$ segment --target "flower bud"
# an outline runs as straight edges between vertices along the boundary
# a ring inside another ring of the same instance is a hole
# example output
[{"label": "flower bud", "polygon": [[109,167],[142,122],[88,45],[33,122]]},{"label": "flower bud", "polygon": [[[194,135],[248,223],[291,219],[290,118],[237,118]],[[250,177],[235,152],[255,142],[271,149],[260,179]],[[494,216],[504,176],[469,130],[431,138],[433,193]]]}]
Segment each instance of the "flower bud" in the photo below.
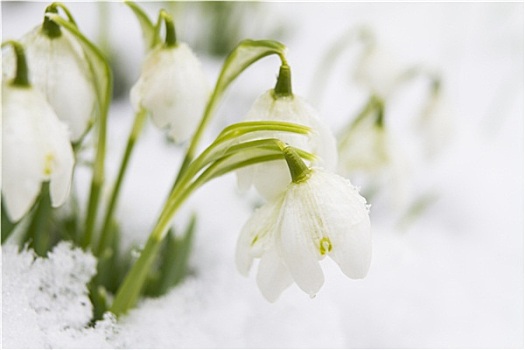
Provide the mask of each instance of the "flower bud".
[{"label": "flower bud", "polygon": [[137,111],[144,107],[150,114],[155,125],[160,128],[168,128],[170,137],[177,142],[182,142],[190,138],[195,130],[203,113],[209,94],[209,90],[205,76],[200,63],[190,48],[184,43],[179,42],[174,46],[166,46],[160,45],[150,52],[143,63],[141,75],[131,91],[130,98],[133,106]]}]

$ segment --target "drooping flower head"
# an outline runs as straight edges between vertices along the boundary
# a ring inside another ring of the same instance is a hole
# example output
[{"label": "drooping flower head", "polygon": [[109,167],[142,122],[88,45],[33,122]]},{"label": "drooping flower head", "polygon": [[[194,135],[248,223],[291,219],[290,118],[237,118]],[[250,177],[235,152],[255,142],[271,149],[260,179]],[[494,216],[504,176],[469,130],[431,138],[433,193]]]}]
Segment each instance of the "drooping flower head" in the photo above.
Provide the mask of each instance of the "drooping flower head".
[{"label": "drooping flower head", "polygon": [[371,173],[382,169],[391,159],[391,146],[389,142],[389,136],[385,127],[383,118],[384,108],[382,100],[376,96],[372,96],[366,106],[361,113],[349,126],[341,135],[338,144],[339,157],[338,172],[345,176],[357,172],[362,172]]},{"label": "drooping flower head", "polygon": [[[51,204],[56,207],[64,203],[69,193],[74,161],[73,151],[69,139],[69,133],[65,124],[60,121],[42,93],[30,85],[28,80],[24,83],[19,80],[21,75],[17,74],[14,80],[2,83],[2,193],[7,212],[11,220],[15,222],[22,218],[30,209],[39,193],[43,182],[50,181],[50,188]],[[17,58],[23,57],[22,46],[17,46]]]},{"label": "drooping flower head", "polygon": [[[81,46],[71,34],[65,31],[46,17],[44,24],[37,27],[22,37],[19,41],[24,45],[31,76],[31,81],[35,88],[42,92],[60,120],[66,124],[70,131],[70,141],[77,142],[84,135],[93,121],[93,113],[96,106],[96,93],[93,77],[88,62]],[[13,78],[15,73],[15,57],[8,55],[3,62],[3,73],[8,80]],[[45,12],[57,12],[55,5],[50,5]]]},{"label": "drooping flower head", "polygon": [[[311,127],[311,134],[307,136],[281,132],[269,132],[260,136],[277,138],[288,144],[311,153],[317,156],[317,160],[315,164],[329,170],[334,170],[337,164],[337,151],[335,138],[326,124],[318,117],[318,113],[302,98],[291,93],[290,70],[289,66],[282,65],[275,89],[266,92],[257,99],[245,118],[246,121],[256,121],[265,120],[289,122]],[[255,165],[241,169],[237,172],[239,186],[244,190],[253,184],[261,195],[268,200],[275,198],[284,190],[291,180],[289,171],[284,160],[278,160]]]},{"label": "drooping flower head", "polygon": [[172,139],[177,142],[182,142],[190,138],[199,122],[204,110],[209,94],[208,84],[200,62],[188,45],[175,39],[174,28],[167,29],[168,34],[173,29],[171,36],[167,36],[166,43],[159,44],[148,54],[142,66],[141,75],[131,90],[130,97],[133,107],[137,111],[143,108],[149,112],[155,125],[160,128],[167,128]]},{"label": "drooping flower head", "polygon": [[316,294],[324,282],[324,277],[319,261],[329,256],[339,265],[344,274],[353,279],[363,278],[367,275],[371,260],[371,244],[370,223],[366,201],[352,184],[346,179],[316,167],[292,174],[293,180],[282,194],[257,210],[244,226],[238,241],[236,255],[236,263],[239,271],[244,275],[248,274],[254,259],[260,259],[257,275],[257,283],[264,297],[273,303],[283,291],[294,282],[304,291],[312,297]]}]

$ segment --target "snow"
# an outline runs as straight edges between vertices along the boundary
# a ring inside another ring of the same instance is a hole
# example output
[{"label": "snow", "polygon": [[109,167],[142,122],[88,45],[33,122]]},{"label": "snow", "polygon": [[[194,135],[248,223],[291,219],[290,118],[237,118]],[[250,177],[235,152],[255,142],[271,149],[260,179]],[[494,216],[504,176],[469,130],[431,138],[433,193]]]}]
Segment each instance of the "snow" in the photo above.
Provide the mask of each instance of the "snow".
[{"label": "snow", "polygon": [[62,242],[49,254],[48,258],[37,258],[31,250],[24,250],[18,253],[16,246],[9,244],[3,247],[2,264],[2,290],[3,346],[8,347],[43,347],[54,343],[53,336],[58,333],[66,330],[81,330],[88,324],[92,316],[91,304],[87,292],[87,284],[96,271],[96,261],[94,257],[78,248],[73,248],[70,243]]},{"label": "snow", "polygon": [[[244,279],[235,269],[234,252],[238,233],[258,200],[254,193],[239,194],[233,174],[207,184],[183,207],[174,223],[181,228],[191,212],[198,211],[198,226],[194,250],[190,260],[191,276],[163,297],[143,300],[129,314],[117,320],[107,317],[92,327],[87,326],[91,313],[85,285],[96,268],[93,257],[63,242],[47,259],[37,258],[28,250],[18,251],[10,244],[2,246],[2,339],[4,348],[276,348],[468,348],[520,348],[524,347],[523,250],[523,3],[263,3],[262,9],[291,28],[281,39],[289,46],[289,61],[293,69],[294,91],[306,98],[321,57],[334,41],[354,25],[367,24],[401,63],[423,62],[443,72],[446,97],[452,111],[450,142],[433,161],[423,157],[421,145],[408,128],[417,107],[413,102],[421,99],[420,84],[405,88],[388,103],[387,122],[411,171],[402,173],[403,186],[409,199],[424,193],[437,194],[436,201],[414,223],[401,231],[396,225],[400,210],[385,199],[399,199],[387,191],[372,205],[373,253],[372,266],[366,280],[348,280],[332,261],[323,261],[325,285],[313,300],[295,286],[287,289],[276,303],[267,303],[257,288],[254,275]],[[164,135],[149,123],[138,142],[118,210],[127,247],[142,245],[171,185],[181,156],[177,147],[165,143]],[[355,51],[350,50],[338,60],[318,109],[335,131],[363,104],[364,93],[350,80]],[[256,98],[273,84],[277,70],[276,60],[268,59],[251,68],[234,84],[219,109],[208,138],[228,122],[238,121]],[[3,39],[17,38],[40,21],[44,3],[2,3]],[[133,112],[125,99],[112,106],[108,147],[108,179],[114,178]],[[112,12],[122,14],[115,18],[113,36],[141,37],[129,11],[119,4],[112,4]],[[115,46],[128,52],[124,65],[133,81],[143,52],[139,40],[120,40]],[[94,38],[96,9],[90,2],[70,5],[81,27]],[[218,62],[202,56],[211,81],[217,74]],[[76,185],[82,195],[89,177],[81,173]]]}]

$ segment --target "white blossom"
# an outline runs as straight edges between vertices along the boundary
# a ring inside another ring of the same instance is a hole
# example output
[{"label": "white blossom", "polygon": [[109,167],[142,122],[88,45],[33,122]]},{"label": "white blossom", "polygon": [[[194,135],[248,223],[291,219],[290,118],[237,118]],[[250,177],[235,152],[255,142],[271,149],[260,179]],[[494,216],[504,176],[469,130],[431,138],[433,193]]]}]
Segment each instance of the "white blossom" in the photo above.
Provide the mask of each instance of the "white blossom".
[{"label": "white blossom", "polygon": [[[269,90],[258,98],[246,116],[246,121],[257,121],[266,120],[287,122],[299,124],[312,128],[311,134],[306,136],[283,132],[266,132],[260,137],[277,138],[290,145],[311,153],[318,157],[314,165],[330,170],[336,170],[338,154],[335,138],[326,124],[317,116],[317,112],[303,99],[298,96],[275,96],[273,90]],[[253,185],[264,198],[271,200],[279,195],[291,181],[290,173],[284,160],[276,160],[243,168],[237,171],[238,182],[240,189],[246,189]]]},{"label": "white blossom", "polygon": [[[60,36],[51,38],[42,32],[42,26],[38,26],[21,38],[20,42],[24,47],[29,69],[31,83],[45,95],[47,100],[54,110],[56,114],[70,129],[70,140],[76,142],[83,136],[93,121],[93,113],[96,106],[96,92],[93,77],[86,58],[81,46],[73,36],[63,29]],[[3,70],[6,80],[12,79],[15,73],[15,59],[13,55],[5,55]]]},{"label": "white blossom", "polygon": [[209,94],[209,90],[205,75],[197,58],[187,44],[179,42],[175,47],[168,47],[160,45],[150,52],[143,63],[141,75],[131,91],[130,96],[131,102],[137,111],[143,108],[149,111],[155,125],[160,128],[169,128],[169,134],[172,139],[178,142],[182,142],[190,138],[197,126],[203,113]]},{"label": "white blossom", "polygon": [[367,275],[371,260],[371,239],[369,213],[366,201],[348,180],[319,168],[312,168],[311,172],[306,180],[296,183],[291,183],[279,197],[259,208],[247,222],[243,228],[237,244],[236,261],[238,269],[243,275],[247,275],[255,258],[260,258],[257,275],[257,283],[263,295],[271,302],[275,301],[283,291],[295,281],[300,288],[312,297],[316,294],[324,282],[324,277],[319,261],[328,255],[339,265],[344,274],[353,279],[363,278]]},{"label": "white blossom", "polygon": [[24,216],[33,204],[40,191],[42,182],[50,181],[50,188],[51,204],[56,207],[64,203],[69,193],[74,161],[73,151],[69,139],[69,135],[66,125],[60,121],[55,113],[42,94],[37,89],[30,87],[18,87],[3,83],[2,96],[2,193],[7,212],[12,221],[17,221]]},{"label": "white blossom", "polygon": [[346,135],[344,135],[339,145],[339,157],[338,172],[346,176],[357,171],[363,171],[369,173],[381,170],[392,159],[390,138],[385,127],[377,122],[374,114],[371,113],[364,118],[354,122]]}]

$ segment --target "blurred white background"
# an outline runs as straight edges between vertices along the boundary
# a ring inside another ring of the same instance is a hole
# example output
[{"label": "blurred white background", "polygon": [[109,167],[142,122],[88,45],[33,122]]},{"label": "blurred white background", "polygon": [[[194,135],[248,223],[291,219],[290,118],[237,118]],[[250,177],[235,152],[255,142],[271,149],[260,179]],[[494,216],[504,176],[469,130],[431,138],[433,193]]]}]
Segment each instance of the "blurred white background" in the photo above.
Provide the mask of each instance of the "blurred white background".
[{"label": "blurred white background", "polygon": [[[523,172],[523,3],[355,3],[349,2],[295,3],[267,2],[259,3],[229,3],[238,13],[221,24],[231,38],[278,39],[288,46],[296,94],[309,98],[336,133],[364,104],[368,92],[351,79],[360,46],[349,46],[336,60],[325,90],[319,91],[314,76],[328,50],[350,29],[365,25],[390,53],[391,62],[399,62],[404,66],[423,65],[440,72],[452,126],[436,159],[423,158],[410,126],[424,96],[425,86],[420,80],[401,88],[387,103],[386,121],[408,166],[402,180],[405,195],[413,200],[424,194],[431,194],[435,201],[409,225],[399,227],[400,208],[389,182],[371,209],[374,243],[373,263],[367,278],[359,281],[347,280],[333,263],[326,260],[326,283],[317,297],[311,300],[294,285],[274,304],[267,303],[258,292],[253,276],[246,280],[236,273],[233,258],[237,234],[250,214],[255,194],[240,195],[235,187],[235,177],[230,175],[207,185],[187,205],[177,222],[192,210],[198,210],[200,221],[191,265],[195,275],[189,281],[160,299],[146,301],[119,324],[119,332],[107,338],[112,346],[139,347],[303,347],[390,348],[520,348],[524,347]],[[120,3],[70,3],[69,8],[88,37],[105,44],[118,64],[119,94],[112,111],[110,127],[108,177],[113,177],[133,115],[127,99],[127,90],[137,77],[143,55],[139,28],[130,10]],[[173,145],[166,146],[162,133],[149,126],[139,142],[118,213],[130,245],[145,240],[177,168],[180,154]],[[186,3],[174,5],[152,2],[144,6],[153,17],[160,5],[176,12],[178,36],[194,47],[209,75],[210,84],[215,81],[223,56],[213,53],[212,43],[206,40],[218,8],[201,9],[212,4]],[[257,96],[273,86],[278,68],[277,59],[271,57],[252,67],[233,85],[219,110],[210,137],[222,126],[241,119]],[[46,3],[2,2],[2,39],[16,39],[41,22]],[[101,12],[108,14],[109,23],[101,35],[98,30]],[[95,344],[79,337],[77,345]]]}]

